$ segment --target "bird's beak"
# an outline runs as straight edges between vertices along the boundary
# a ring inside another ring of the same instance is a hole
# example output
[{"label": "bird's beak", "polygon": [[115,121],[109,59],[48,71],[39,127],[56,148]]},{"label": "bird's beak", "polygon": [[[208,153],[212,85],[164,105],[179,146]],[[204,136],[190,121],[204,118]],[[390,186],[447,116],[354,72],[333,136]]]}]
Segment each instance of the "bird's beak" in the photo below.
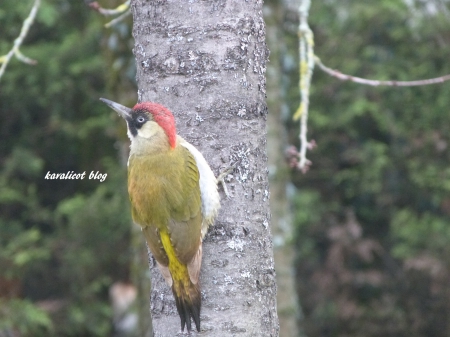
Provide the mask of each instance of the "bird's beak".
[{"label": "bird's beak", "polygon": [[100,100],[106,104],[111,108],[117,112],[120,116],[126,120],[131,118],[131,115],[132,109],[129,108],[117,103],[110,100],[104,98],[100,98]]}]

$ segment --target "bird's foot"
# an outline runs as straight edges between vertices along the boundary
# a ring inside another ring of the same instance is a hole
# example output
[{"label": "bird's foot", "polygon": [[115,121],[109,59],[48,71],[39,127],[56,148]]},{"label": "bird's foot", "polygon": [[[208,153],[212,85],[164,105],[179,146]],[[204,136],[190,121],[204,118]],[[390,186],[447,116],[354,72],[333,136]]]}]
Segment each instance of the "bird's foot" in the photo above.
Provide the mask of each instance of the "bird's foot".
[{"label": "bird's foot", "polygon": [[220,173],[218,177],[216,179],[218,184],[220,183],[222,186],[227,199],[229,199],[232,197],[230,193],[228,191],[225,180],[228,175],[234,170],[235,166],[233,165],[231,165]]}]

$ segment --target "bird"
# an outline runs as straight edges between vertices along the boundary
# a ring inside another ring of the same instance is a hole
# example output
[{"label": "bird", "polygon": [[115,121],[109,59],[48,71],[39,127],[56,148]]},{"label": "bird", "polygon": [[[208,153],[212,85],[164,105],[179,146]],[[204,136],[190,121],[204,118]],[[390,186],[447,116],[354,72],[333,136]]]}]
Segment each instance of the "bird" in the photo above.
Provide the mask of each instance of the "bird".
[{"label": "bird", "polygon": [[220,198],[217,186],[218,181],[204,157],[198,149],[177,134],[175,119],[170,110],[161,104],[153,102],[141,102],[130,108],[104,98],[99,99],[118,113],[127,122],[127,133],[131,141],[128,163],[128,190],[131,207],[132,220],[141,227],[149,249],[154,257],[157,265],[166,282],[172,290],[181,323],[181,332],[186,326],[189,333],[192,328],[191,317],[196,328],[200,333],[200,320],[201,298],[199,279],[202,256],[202,243],[209,226],[213,224],[220,207]]}]

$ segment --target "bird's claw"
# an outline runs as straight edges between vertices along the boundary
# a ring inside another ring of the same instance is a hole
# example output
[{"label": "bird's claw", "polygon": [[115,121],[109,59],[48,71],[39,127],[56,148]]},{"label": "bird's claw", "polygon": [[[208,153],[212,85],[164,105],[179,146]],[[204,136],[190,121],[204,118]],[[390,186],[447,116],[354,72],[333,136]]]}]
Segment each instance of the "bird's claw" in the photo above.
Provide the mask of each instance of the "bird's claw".
[{"label": "bird's claw", "polygon": [[233,165],[231,166],[230,166],[220,173],[218,177],[216,179],[218,184],[220,183],[222,186],[227,199],[231,199],[232,196],[231,195],[228,191],[225,180],[225,177],[233,171],[235,167]]}]

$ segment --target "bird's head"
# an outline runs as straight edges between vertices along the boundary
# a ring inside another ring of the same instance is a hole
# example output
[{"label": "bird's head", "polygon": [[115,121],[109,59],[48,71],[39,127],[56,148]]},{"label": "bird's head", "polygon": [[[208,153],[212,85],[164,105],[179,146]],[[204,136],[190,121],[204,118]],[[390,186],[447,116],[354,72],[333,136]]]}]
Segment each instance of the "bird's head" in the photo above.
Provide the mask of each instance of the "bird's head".
[{"label": "bird's head", "polygon": [[126,120],[128,128],[128,135],[133,142],[134,137],[150,138],[156,134],[162,129],[166,134],[170,147],[173,148],[176,146],[176,131],[175,120],[171,112],[167,108],[160,104],[151,102],[144,102],[136,104],[132,109],[104,98],[99,99],[117,112],[120,116]]}]

